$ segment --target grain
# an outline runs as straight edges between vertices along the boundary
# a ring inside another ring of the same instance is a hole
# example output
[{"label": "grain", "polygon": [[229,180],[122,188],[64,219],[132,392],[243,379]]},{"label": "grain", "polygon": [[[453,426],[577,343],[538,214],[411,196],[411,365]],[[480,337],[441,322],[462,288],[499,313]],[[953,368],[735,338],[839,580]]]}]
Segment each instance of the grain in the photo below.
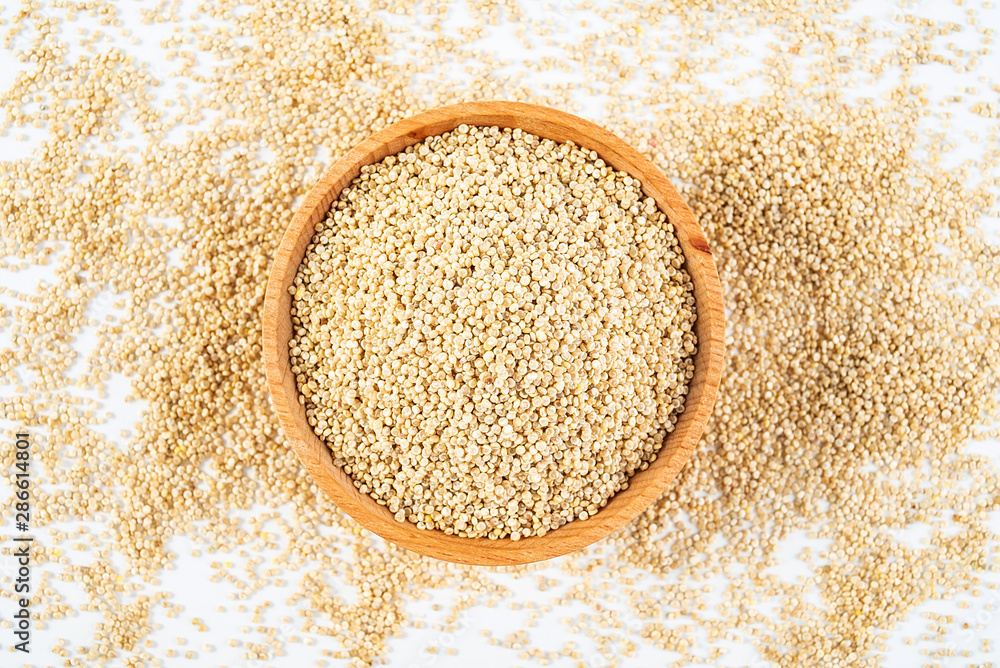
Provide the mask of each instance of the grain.
[{"label": "grain", "polygon": [[293,283],[291,361],[307,420],[360,490],[387,507],[399,520],[465,537],[519,538],[544,533],[596,513],[635,471],[645,469],[678,419],[693,371],[695,346],[693,286],[671,224],[634,179],[605,165],[596,153],[515,130],[464,126],[424,141],[363,170],[317,226]]},{"label": "grain", "polygon": [[[160,582],[168,566],[187,564],[175,540],[187,537],[213,564],[210,578],[236,601],[224,613],[251,629],[246,638],[222,638],[197,659],[213,666],[312,646],[333,664],[373,665],[391,658],[403,633],[440,649],[440,632],[480,638],[476,612],[491,616],[511,599],[511,580],[548,579],[545,592],[519,586],[514,628],[495,628],[482,646],[506,659],[610,665],[744,664],[755,660],[727,649],[742,648],[774,665],[887,666],[905,649],[914,662],[949,664],[952,641],[974,666],[996,661],[989,635],[996,612],[999,541],[990,523],[1000,506],[997,465],[969,443],[992,429],[1000,373],[997,246],[982,230],[997,208],[996,84],[971,72],[993,57],[996,20],[985,5],[970,18],[962,5],[854,5],[776,0],[769,2],[677,2],[545,7],[475,0],[462,15],[448,3],[371,1],[365,9],[341,3],[210,3],[193,19],[175,3],[138,9],[146,24],[122,36],[122,5],[98,1],[78,5],[26,3],[3,14],[3,41],[23,66],[0,101],[5,151],[0,167],[1,371],[0,414],[35,436],[37,572],[49,573],[33,593],[39,623],[66,637],[49,662],[72,666],[161,665],[166,651],[151,640],[165,618],[214,620]],[[674,179],[710,236],[731,312],[728,372],[703,442],[671,491],[619,535],[550,565],[505,570],[450,567],[406,553],[363,532],[314,489],[278,434],[264,391],[257,315],[276,238],[320,169],[376,129],[431,106],[471,99],[515,99],[579,111],[637,145]],[[573,645],[527,626],[532,612],[573,634]],[[975,160],[957,165],[949,150],[970,131],[977,137]],[[940,101],[921,82],[941,69],[956,83]],[[953,618],[918,616],[943,599],[967,603]],[[143,416],[133,428],[109,417],[128,397]],[[130,44],[134,37],[163,50],[166,64],[150,65]],[[34,138],[29,158],[6,152],[18,134]],[[422,613],[419,605],[439,589],[448,588],[441,610]],[[484,53],[484,36],[502,34],[504,52]],[[12,439],[3,438],[0,461],[10,471]],[[794,560],[780,553],[794,539],[805,545]],[[276,634],[277,617],[288,611],[293,627]],[[870,81],[881,98],[864,99]]]}]

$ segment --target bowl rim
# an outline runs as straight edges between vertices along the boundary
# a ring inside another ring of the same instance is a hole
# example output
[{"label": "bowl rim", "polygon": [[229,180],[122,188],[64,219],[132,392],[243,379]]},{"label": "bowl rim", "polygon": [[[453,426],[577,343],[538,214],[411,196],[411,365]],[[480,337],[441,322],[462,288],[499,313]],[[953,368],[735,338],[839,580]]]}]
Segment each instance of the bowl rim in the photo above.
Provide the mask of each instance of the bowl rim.
[{"label": "bowl rim", "polygon": [[[262,343],[265,374],[271,400],[286,439],[314,481],[343,511],[369,530],[398,545],[421,554],[451,562],[474,565],[512,565],[532,563],[567,554],[602,539],[634,519],[664,492],[695,449],[714,404],[724,364],[725,325],[722,289],[708,242],[692,211],[662,172],[638,151],[604,128],[571,114],[546,107],[510,101],[484,101],[445,106],[418,113],[375,132],[336,161],[313,186],[293,216],[274,255],[262,308]],[[606,163],[638,180],[644,194],[653,198],[675,229],[695,291],[697,349],[694,374],[679,421],[647,468],[639,471],[596,514],[585,520],[576,519],[543,535],[517,539],[464,538],[435,529],[419,529],[411,522],[397,522],[387,508],[355,488],[350,477],[333,463],[332,454],[308,424],[291,369],[288,346],[291,333],[290,295],[287,289],[296,274],[316,223],[323,219],[340,192],[353,181],[362,169],[429,136],[442,134],[461,125],[516,128],[544,138],[573,143],[596,152]]]}]

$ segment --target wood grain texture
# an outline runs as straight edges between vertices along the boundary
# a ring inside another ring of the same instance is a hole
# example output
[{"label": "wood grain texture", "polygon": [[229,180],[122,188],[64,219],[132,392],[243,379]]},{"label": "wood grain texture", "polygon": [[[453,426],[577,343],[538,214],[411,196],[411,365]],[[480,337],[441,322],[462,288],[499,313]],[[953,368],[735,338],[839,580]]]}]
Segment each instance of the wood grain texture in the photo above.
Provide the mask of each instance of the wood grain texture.
[{"label": "wood grain texture", "polygon": [[[593,543],[628,523],[663,493],[692,454],[712,409],[724,362],[724,316],[721,287],[709,246],[690,209],[664,175],[648,160],[616,136],[594,124],[567,113],[538,106],[499,101],[470,103],[439,108],[405,119],[372,135],[345,155],[322,176],[290,222],[273,262],[263,308],[263,357],[271,399],[288,442],[319,486],[339,507],[372,532],[410,550],[446,561],[477,565],[508,565],[530,563],[563,555]],[[292,333],[289,288],[318,221],[322,220],[339,193],[360,173],[360,169],[433,135],[444,133],[462,124],[519,128],[541,137],[575,144],[596,151],[604,161],[638,179],[647,195],[653,197],[676,230],[694,286],[697,315],[695,329],[698,339],[694,376],[680,420],[649,467],[631,477],[628,488],[617,493],[599,513],[584,521],[573,521],[541,537],[530,537],[518,541],[463,538],[396,521],[387,509],[356,489],[346,472],[334,465],[330,452],[309,426],[290,367],[288,344]]]}]

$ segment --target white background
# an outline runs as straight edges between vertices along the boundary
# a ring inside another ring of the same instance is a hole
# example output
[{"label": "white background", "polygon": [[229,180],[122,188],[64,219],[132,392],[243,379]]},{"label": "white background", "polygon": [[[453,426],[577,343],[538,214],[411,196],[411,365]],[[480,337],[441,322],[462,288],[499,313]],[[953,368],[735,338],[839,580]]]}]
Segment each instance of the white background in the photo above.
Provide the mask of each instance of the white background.
[{"label": "white background", "polygon": [[[316,636],[312,646],[290,641],[292,636],[308,637],[294,625],[281,622],[283,616],[297,617],[284,603],[285,595],[269,588],[267,598],[273,602],[262,623],[282,629],[288,656],[264,662],[243,662],[243,646],[232,650],[227,643],[231,637],[263,643],[262,634],[241,632],[241,626],[256,627],[249,613],[235,613],[238,602],[229,599],[230,585],[209,583],[210,561],[232,560],[234,572],[241,570],[238,558],[204,553],[197,558],[190,555],[193,545],[186,537],[172,541],[171,549],[179,555],[173,571],[163,572],[160,585],[175,592],[171,602],[185,606],[186,613],[171,621],[159,609],[152,619],[164,626],[150,635],[155,645],[149,652],[161,658],[168,647],[177,649],[178,658],[163,661],[164,665],[240,666],[245,665],[314,665],[323,648],[339,649],[332,640]],[[446,613],[432,609],[438,603],[446,611],[454,596],[449,590],[430,591],[427,599],[409,603],[410,626],[404,637],[390,640],[388,666],[474,666],[484,668],[535,664],[518,658],[518,652],[492,647],[481,632],[488,629],[497,638],[524,627],[528,613],[509,609],[510,601],[544,603],[579,580],[553,565],[524,576],[494,574],[491,579],[508,587],[514,594],[495,608],[476,607],[463,613],[457,632],[434,630]],[[949,613],[982,629],[961,630],[957,625],[945,643],[973,652],[971,659],[955,658],[949,666],[1000,660],[1000,650],[981,653],[981,638],[1000,638],[1000,595],[965,596],[971,607],[963,611],[956,601],[928,603],[913,612],[907,622],[892,631],[886,666],[916,666],[929,662],[920,649],[938,649],[941,644],[929,641],[907,646],[902,639],[923,633],[926,623],[921,612]],[[928,96],[933,100],[958,93],[957,87],[971,85],[985,91],[999,79],[1000,59],[995,52],[984,59],[977,71],[960,77],[945,66],[923,68],[919,80],[930,85]],[[62,660],[47,651],[58,638],[67,638],[73,645],[88,644],[100,616],[89,612],[34,632],[31,665],[61,665]],[[540,616],[537,627],[528,630],[534,647],[557,649],[570,639],[577,643],[585,666],[607,665],[589,638],[569,633],[561,618],[577,614],[570,608]],[[951,132],[958,147],[949,162],[977,156],[980,146],[966,136],[967,129],[983,133],[990,123],[970,113],[947,122],[932,116],[926,120],[926,128]],[[138,23],[138,3],[121,5],[129,27],[142,43],[126,47],[149,62],[169,70],[158,42],[158,29]],[[520,44],[509,37],[509,27],[500,26],[482,46],[484,50],[502,54],[516,65],[523,57],[538,58],[538,53],[519,53]],[[865,2],[856,4],[852,16],[872,15],[874,22],[890,31],[902,25],[891,17],[901,10],[892,2]],[[139,418],[137,403],[114,405],[115,418],[100,429],[112,438]],[[635,658],[621,663],[627,666],[660,666],[680,657],[659,652],[640,642]],[[0,156],[4,161],[28,155],[34,142],[30,130],[26,141],[17,141],[11,132],[0,138]],[[970,1],[957,8],[950,3],[918,3],[920,13],[962,22]],[[16,285],[21,290],[47,274],[44,268],[14,274],[0,270],[0,285]],[[791,577],[808,572],[797,566],[794,556],[804,544],[793,539],[785,546],[783,572]],[[761,659],[750,647],[734,647],[723,665],[753,665]],[[0,53],[0,89],[6,89],[20,65],[6,52]],[[12,641],[10,629],[0,629],[0,665],[20,665],[20,658],[6,652]],[[768,35],[763,33],[740,40],[751,52],[765,54]],[[582,113],[600,122],[601,106],[581,95]],[[992,453],[1000,464],[1000,449],[994,441],[969,446],[977,452]],[[980,21],[1000,28],[1000,11],[983,8]],[[879,95],[885,85],[866,85],[862,78],[855,92],[859,95]],[[544,592],[538,592],[536,576],[558,579],[561,585]],[[84,601],[77,587],[55,585],[72,602]],[[201,617],[209,625],[209,633],[198,633],[189,621],[192,616]],[[125,394],[128,381],[118,378],[112,385],[111,397]],[[0,612],[6,620],[14,610],[10,600],[0,599]],[[456,655],[426,653],[429,646],[457,649]],[[740,98],[745,91],[720,89],[720,97]],[[7,23],[17,7],[9,3],[0,12]],[[577,23],[567,20],[569,32],[560,39],[571,40]],[[523,70],[519,76],[543,78],[552,76]],[[194,650],[198,657],[192,661],[181,658],[186,650]],[[260,597],[244,602],[251,609],[265,600]],[[565,658],[551,665],[572,666],[577,662]],[[993,517],[992,529],[1000,534],[1000,518]],[[35,568],[34,578],[43,570],[58,572],[50,566]],[[11,386],[0,386],[0,394],[10,396]],[[328,660],[327,666],[347,665],[346,661]],[[398,17],[385,17],[394,25],[405,24]],[[179,647],[175,640],[180,636],[188,638],[187,644]],[[217,649],[210,653],[201,649],[208,642]],[[44,544],[47,529],[35,533]],[[9,574],[8,555],[0,569]],[[10,345],[5,334],[0,334],[0,345]],[[226,615],[215,612],[219,605],[227,607]],[[426,624],[423,629],[413,628],[414,621]]]}]

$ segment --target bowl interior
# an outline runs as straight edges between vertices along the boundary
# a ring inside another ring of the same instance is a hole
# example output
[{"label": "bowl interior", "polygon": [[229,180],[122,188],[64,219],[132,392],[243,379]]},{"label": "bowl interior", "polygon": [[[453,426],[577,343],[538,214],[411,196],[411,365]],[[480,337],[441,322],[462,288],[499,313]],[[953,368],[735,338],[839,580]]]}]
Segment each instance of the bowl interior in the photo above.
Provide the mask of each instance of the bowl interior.
[{"label": "bowl interior", "polygon": [[[341,509],[370,530],[406,548],[446,561],[478,565],[514,565],[544,560],[572,552],[606,536],[633,519],[665,490],[694,450],[713,405],[724,360],[724,322],[721,287],[705,236],[682,198],[655,166],[616,136],[581,118],[548,108],[509,102],[482,102],[443,107],[416,115],[379,131],[350,151],[321,177],[294,216],[274,258],[263,309],[263,355],[271,399],[288,440],[311,476]],[[648,468],[633,475],[627,488],[617,492],[599,512],[585,521],[576,520],[542,536],[512,539],[464,538],[395,521],[389,510],[355,488],[349,476],[333,463],[332,455],[309,426],[290,367],[288,342],[292,335],[290,286],[318,221],[322,220],[339,194],[363,168],[433,135],[442,134],[462,124],[514,128],[560,142],[569,141],[597,152],[605,162],[639,180],[646,195],[653,197],[675,228],[694,287],[697,313],[695,371],[682,415]]]}]

